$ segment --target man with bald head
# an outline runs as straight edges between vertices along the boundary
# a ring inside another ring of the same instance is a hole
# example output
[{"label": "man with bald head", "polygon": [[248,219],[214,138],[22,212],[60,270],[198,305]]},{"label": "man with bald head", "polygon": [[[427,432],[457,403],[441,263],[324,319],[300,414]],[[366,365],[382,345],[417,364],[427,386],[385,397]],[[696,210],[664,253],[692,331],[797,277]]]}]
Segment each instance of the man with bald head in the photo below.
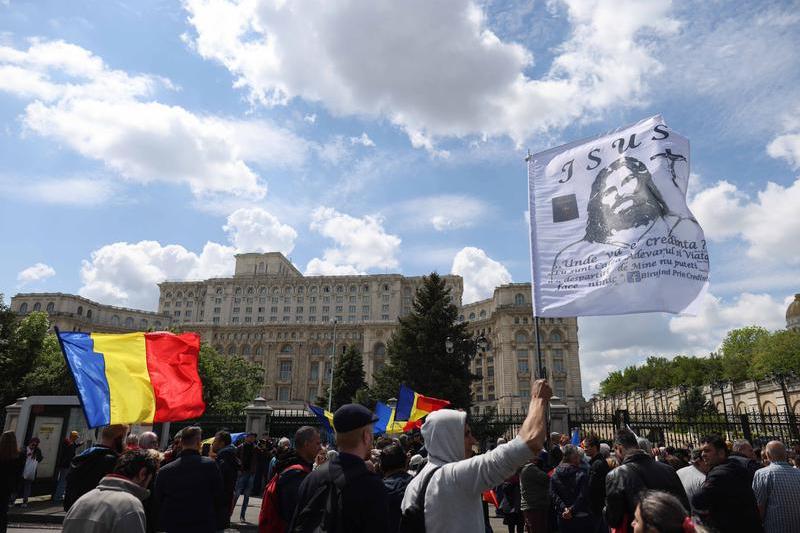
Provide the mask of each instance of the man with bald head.
[{"label": "man with bald head", "polygon": [[770,465],[755,472],[752,486],[763,522],[764,530],[771,533],[787,533],[797,531],[800,526],[800,470],[792,467],[788,464],[786,449],[783,443],[779,441],[770,441],[765,448],[765,454]]}]

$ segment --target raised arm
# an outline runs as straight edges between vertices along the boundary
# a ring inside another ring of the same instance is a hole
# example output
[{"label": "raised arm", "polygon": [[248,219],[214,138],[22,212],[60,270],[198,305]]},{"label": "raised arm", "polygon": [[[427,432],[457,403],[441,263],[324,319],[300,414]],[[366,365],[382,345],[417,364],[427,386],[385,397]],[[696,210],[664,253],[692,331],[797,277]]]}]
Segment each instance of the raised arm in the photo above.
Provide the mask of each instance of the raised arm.
[{"label": "raised arm", "polygon": [[534,454],[540,453],[544,446],[547,435],[547,428],[546,424],[549,405],[549,401],[552,396],[552,391],[546,380],[540,379],[534,382],[532,389],[530,401],[527,416],[520,429],[518,435],[527,445]]}]

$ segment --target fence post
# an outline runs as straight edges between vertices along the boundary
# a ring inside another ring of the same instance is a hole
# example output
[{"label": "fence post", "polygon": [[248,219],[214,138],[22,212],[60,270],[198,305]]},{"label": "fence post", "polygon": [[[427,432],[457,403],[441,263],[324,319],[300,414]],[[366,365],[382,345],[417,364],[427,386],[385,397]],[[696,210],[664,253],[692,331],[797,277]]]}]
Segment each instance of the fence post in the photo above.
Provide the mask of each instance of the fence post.
[{"label": "fence post", "polygon": [[255,433],[259,435],[268,431],[268,419],[273,410],[267,403],[265,398],[259,396],[249,405],[245,407],[244,412],[246,416],[246,433]]},{"label": "fence post", "polygon": [[739,417],[742,428],[744,438],[750,442],[753,442],[752,438],[752,434],[749,421],[749,417],[745,414],[740,414]]}]

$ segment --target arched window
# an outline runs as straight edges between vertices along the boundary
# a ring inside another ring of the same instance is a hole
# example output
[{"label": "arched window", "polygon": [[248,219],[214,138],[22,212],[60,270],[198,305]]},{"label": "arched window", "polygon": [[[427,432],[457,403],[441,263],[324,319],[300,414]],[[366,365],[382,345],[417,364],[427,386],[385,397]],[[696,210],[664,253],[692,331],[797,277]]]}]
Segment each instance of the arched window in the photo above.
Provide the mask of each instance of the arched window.
[{"label": "arched window", "polygon": [[236,354],[236,349],[234,345],[230,345],[228,348],[227,352],[229,356],[235,356]]},{"label": "arched window", "polygon": [[167,291],[165,294],[166,299],[167,298],[171,298],[172,297],[172,293],[171,291]]},{"label": "arched window", "polygon": [[262,354],[262,346],[257,346],[254,351],[254,355],[258,357],[260,357]]},{"label": "arched window", "polygon": [[91,319],[93,314],[93,312],[91,309],[87,311],[86,315],[87,319]]},{"label": "arched window", "polygon": [[33,306],[33,310],[34,312],[42,310],[41,309],[41,304],[38,302],[36,302]]},{"label": "arched window", "polygon": [[114,314],[111,318],[111,324],[114,326],[119,326],[120,324],[120,320],[119,316],[115,315]]},{"label": "arched window", "polygon": [[237,295],[237,296],[242,294],[242,288],[240,287],[236,287],[235,290],[235,295]]},{"label": "arched window", "polygon": [[793,411],[795,415],[800,415],[800,401],[796,401],[793,407]]},{"label": "arched window", "polygon": [[267,291],[266,287],[263,287],[263,286],[259,288],[259,295],[264,296],[262,295],[266,295]]},{"label": "arched window", "polygon": [[312,286],[310,289],[310,293],[313,294],[317,294],[318,290],[319,289],[315,286]]},{"label": "arched window", "polygon": [[471,312],[469,315],[469,319],[472,320],[476,318],[476,316],[474,312]]},{"label": "arched window", "polygon": [[46,307],[46,311],[49,312],[49,313],[54,311],[54,304],[53,302],[49,302]]},{"label": "arched window", "polygon": [[351,285],[349,288],[349,292],[352,293],[356,293],[357,291],[357,286],[355,285]]},{"label": "arched window", "polygon": [[131,317],[127,317],[124,322],[125,327],[129,328],[133,328],[134,324],[134,319]]},{"label": "arched window", "polygon": [[139,326],[140,329],[143,330],[147,329],[148,325],[148,321],[145,319],[140,319]]},{"label": "arched window", "polygon": [[737,410],[737,414],[746,414],[747,412],[747,406],[745,402],[742,401],[738,403],[736,410]]},{"label": "arched window", "polygon": [[247,292],[248,295],[253,295],[255,293],[255,289],[252,287],[248,287]]},{"label": "arched window", "polygon": [[386,349],[384,344],[382,343],[376,343],[373,349],[374,356],[377,357],[381,357],[379,358],[385,357],[386,353]]},{"label": "arched window", "polygon": [[155,321],[154,326],[154,327],[156,330],[160,330],[162,328],[162,324],[161,321]]},{"label": "arched window", "polygon": [[176,298],[182,298],[183,294],[182,291],[178,291],[177,293],[176,291]]},{"label": "arched window", "polygon": [[221,287],[217,287],[215,292],[216,292],[217,295],[222,295],[223,293],[223,289]]},{"label": "arched window", "polygon": [[188,298],[193,298],[194,296],[193,292],[191,291],[186,294],[187,299]]},{"label": "arched window", "polygon": [[320,355],[320,349],[319,345],[315,344],[311,346],[310,353],[312,356],[316,356]]},{"label": "arched window", "polygon": [[298,288],[297,286],[296,293],[299,294],[304,294],[304,288],[303,286],[299,286]]},{"label": "arched window", "polygon": [[516,294],[515,297],[515,304],[518,305],[523,305],[525,302],[525,298],[523,294]]},{"label": "arched window", "polygon": [[553,342],[561,342],[562,338],[561,333],[557,331],[553,331],[550,335],[550,341]]},{"label": "arched window", "polygon": [[83,314],[83,308],[82,306],[78,306],[77,310],[77,314],[78,316],[82,316]]},{"label": "arched window", "polygon": [[284,344],[281,349],[281,353],[293,353],[293,349],[292,345],[288,344]]},{"label": "arched window", "polygon": [[258,267],[258,272],[261,273],[265,272],[266,265],[265,262],[261,261],[263,262],[259,262]]},{"label": "arched window", "polygon": [[765,414],[777,414],[777,410],[776,405],[769,401],[765,401],[762,409]]},{"label": "arched window", "polygon": [[527,343],[528,341],[528,337],[526,333],[524,332],[518,332],[515,337],[516,342],[521,344],[523,343]]},{"label": "arched window", "polygon": [[25,302],[24,302],[20,305],[19,309],[19,313],[27,313],[28,308],[28,304]]},{"label": "arched window", "polygon": [[485,318],[487,314],[486,311],[487,310],[481,310],[480,313],[480,318]]},{"label": "arched window", "polygon": [[246,345],[243,345],[241,349],[241,355],[244,357],[248,357],[251,355],[251,351],[250,346]]},{"label": "arched window", "polygon": [[284,293],[285,295],[289,295],[293,293],[292,288],[291,286],[286,286],[284,289]]}]

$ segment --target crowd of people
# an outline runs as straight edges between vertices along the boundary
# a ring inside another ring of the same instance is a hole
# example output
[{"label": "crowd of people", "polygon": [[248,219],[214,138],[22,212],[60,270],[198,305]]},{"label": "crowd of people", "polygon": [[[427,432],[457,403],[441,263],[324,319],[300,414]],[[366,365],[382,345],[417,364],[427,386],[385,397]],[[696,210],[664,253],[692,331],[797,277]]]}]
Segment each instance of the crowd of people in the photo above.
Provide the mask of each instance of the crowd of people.
[{"label": "crowd of people", "polygon": [[[526,418],[517,435],[480,454],[465,411],[443,409],[430,414],[419,431],[390,438],[373,436],[374,414],[359,404],[344,405],[334,413],[335,446],[324,446],[318,428],[305,426],[275,443],[266,435],[246,434],[237,442],[224,430],[204,442],[201,427],[184,427],[163,452],[154,433],[132,434],[124,424],[102,428],[99,442],[79,453],[82,444],[74,431],[63,441],[56,465],[54,500],[64,502],[63,532],[72,533],[219,532],[229,526],[237,503],[241,500],[239,520],[244,522],[251,495],[261,496],[258,523],[259,533],[310,532],[491,532],[490,515],[499,515],[510,533],[588,532],[683,533],[698,531],[782,533],[800,531],[800,471],[797,457],[779,441],[771,441],[760,451],[743,439],[729,443],[715,435],[706,436],[690,450],[656,446],[625,428],[609,443],[589,434],[576,446],[564,435],[547,433],[547,412],[551,391],[545,380],[535,381]],[[3,433],[0,444],[0,532],[5,532],[7,505],[18,497],[25,506],[42,455],[35,437],[20,451],[13,431]]]}]

